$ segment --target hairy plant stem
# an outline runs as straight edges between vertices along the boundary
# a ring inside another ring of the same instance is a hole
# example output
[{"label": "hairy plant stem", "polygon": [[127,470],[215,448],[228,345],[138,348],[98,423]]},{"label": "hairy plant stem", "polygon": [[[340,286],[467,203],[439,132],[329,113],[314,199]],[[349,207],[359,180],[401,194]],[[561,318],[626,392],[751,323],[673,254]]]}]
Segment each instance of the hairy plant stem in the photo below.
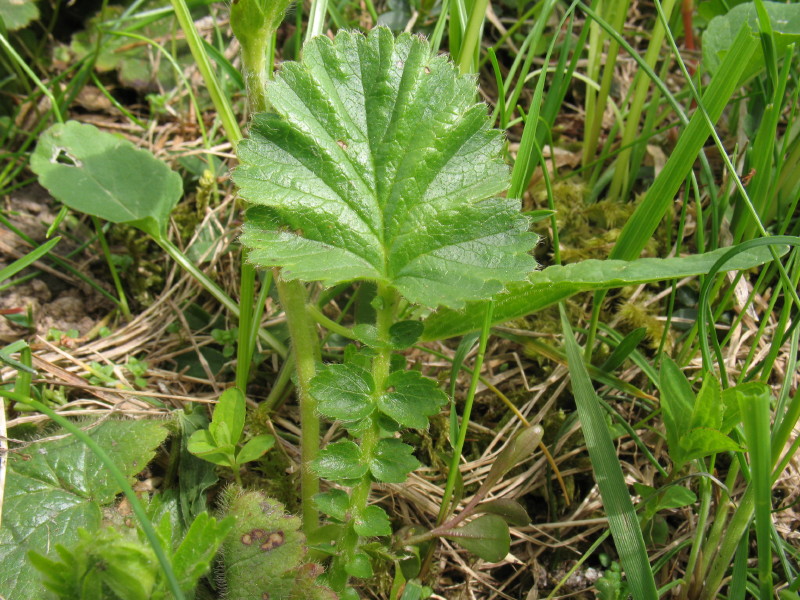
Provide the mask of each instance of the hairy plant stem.
[{"label": "hairy plant stem", "polygon": [[301,425],[301,513],[304,531],[309,536],[319,525],[319,515],[314,505],[313,498],[319,491],[320,485],[318,476],[311,469],[310,464],[317,456],[319,450],[320,426],[316,401],[310,393],[310,382],[315,374],[317,361],[321,360],[318,338],[314,324],[305,309],[307,292],[303,284],[297,281],[284,281],[278,272],[275,279],[280,301],[285,313],[292,343],[292,355],[296,365],[297,379],[297,392],[300,409]]}]

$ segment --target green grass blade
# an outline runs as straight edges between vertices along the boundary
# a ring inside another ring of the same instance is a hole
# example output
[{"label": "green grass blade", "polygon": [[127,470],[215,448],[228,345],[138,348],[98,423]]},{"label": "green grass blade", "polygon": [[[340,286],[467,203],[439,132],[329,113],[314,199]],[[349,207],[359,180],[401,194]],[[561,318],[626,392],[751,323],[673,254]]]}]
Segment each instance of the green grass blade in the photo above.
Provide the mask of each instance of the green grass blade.
[{"label": "green grass blade", "polygon": [[[629,110],[624,123],[621,142],[621,146],[625,148],[617,157],[614,173],[609,193],[609,198],[615,198],[622,202],[626,201],[630,189],[637,174],[639,165],[631,162],[631,158],[634,154],[634,148],[629,146],[634,145],[639,128],[639,121],[649,94],[650,82],[644,71],[639,71],[635,76],[633,85],[634,91]],[[655,67],[660,54],[665,34],[665,30],[662,21],[657,21],[652,32],[644,59],[651,68]],[[676,0],[664,0],[664,11],[667,16],[671,15]]]},{"label": "green grass blade", "polygon": [[[723,253],[708,271],[708,275],[702,287],[698,303],[701,312],[698,321],[698,328],[704,365],[707,370],[711,370],[712,361],[708,342],[706,316],[708,315],[708,299],[713,281],[716,274],[728,261],[739,253],[762,246],[800,245],[800,238],[789,236],[772,236],[767,238],[760,238],[743,243],[731,248],[721,249]],[[723,371],[723,383],[725,380],[725,375]]]},{"label": "green grass blade", "polygon": [[[646,195],[624,227],[617,242],[610,254],[610,258],[629,260],[637,258],[655,231],[659,223],[673,201],[681,185],[710,134],[704,115],[699,111],[693,115],[666,164]],[[712,80],[702,97],[702,102],[712,121],[716,122],[736,89],[739,80],[750,58],[755,51],[757,43],[747,28],[743,28],[739,33],[718,74]]]},{"label": "green grass blade", "polygon": [[770,435],[770,409],[771,399],[769,388],[764,384],[753,383],[740,386],[742,393],[737,394],[750,459],[751,483],[754,491],[755,515],[755,523],[757,546],[759,587],[761,600],[769,600],[772,596],[772,557],[771,534],[772,523],[771,514],[771,458]]},{"label": "green grass blade", "polygon": [[560,312],[573,391],[586,443],[610,528],[621,562],[626,574],[634,600],[655,600],[658,595],[640,525],[627,488],[612,439],[605,421],[605,416],[584,364],[581,350],[576,341],[562,304]]},{"label": "green grass blade", "polygon": [[242,134],[230,102],[223,92],[204,47],[202,40],[197,31],[185,0],[171,0],[172,5],[179,23],[186,37],[187,43],[202,75],[221,122],[228,138],[234,146],[241,140]]},{"label": "green grass blade", "polygon": [[12,277],[35,262],[48,253],[56,246],[61,239],[60,237],[56,237],[43,244],[23,257],[17,260],[0,270],[0,283]]}]

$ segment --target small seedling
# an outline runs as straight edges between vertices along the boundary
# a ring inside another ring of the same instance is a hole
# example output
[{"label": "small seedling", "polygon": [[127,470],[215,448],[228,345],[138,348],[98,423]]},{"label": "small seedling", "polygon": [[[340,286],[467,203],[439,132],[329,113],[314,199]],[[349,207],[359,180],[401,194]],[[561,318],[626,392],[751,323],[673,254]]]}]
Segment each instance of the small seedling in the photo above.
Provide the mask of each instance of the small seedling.
[{"label": "small seedling", "polygon": [[235,351],[235,345],[237,341],[239,331],[237,327],[226,330],[220,329],[212,329],[211,334],[212,338],[223,347],[222,353],[225,358],[231,358]]},{"label": "small seedling", "polygon": [[232,469],[237,483],[241,483],[238,469],[244,464],[256,460],[265,454],[274,444],[274,437],[267,434],[256,436],[240,447],[245,422],[246,408],[244,396],[237,388],[230,388],[221,395],[213,413],[212,420],[208,428],[194,432],[189,439],[188,448],[191,453],[209,462]]}]

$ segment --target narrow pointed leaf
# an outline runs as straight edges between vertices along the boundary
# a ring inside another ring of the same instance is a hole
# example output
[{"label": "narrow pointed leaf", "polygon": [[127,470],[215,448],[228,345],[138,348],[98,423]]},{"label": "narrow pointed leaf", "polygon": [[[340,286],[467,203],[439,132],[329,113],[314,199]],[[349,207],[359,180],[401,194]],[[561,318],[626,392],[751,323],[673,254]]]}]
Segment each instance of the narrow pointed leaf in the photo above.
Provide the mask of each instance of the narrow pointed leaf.
[{"label": "narrow pointed leaf", "polygon": [[[706,274],[729,248],[721,248],[708,253],[663,259],[647,258],[632,260],[588,260],[566,265],[556,265],[531,273],[527,281],[511,283],[507,287],[508,293],[499,294],[494,298],[493,323],[501,323],[533,313],[583,291],[602,290]],[[463,311],[440,309],[426,320],[422,341],[430,341],[462,335],[480,328],[485,312],[485,302],[469,302]],[[738,255],[724,266],[725,271],[751,268],[772,260],[768,248],[753,248]],[[788,249],[784,246],[777,250],[780,255],[785,254]]]},{"label": "narrow pointed leaf", "polygon": [[283,266],[285,278],[334,284],[360,279],[388,282],[411,301],[429,306],[461,307],[467,300],[485,298],[501,290],[506,282],[522,279],[536,264],[529,254],[538,236],[528,232],[529,219],[519,212],[519,201],[495,197],[506,189],[510,176],[501,156],[502,134],[490,128],[486,105],[476,104],[474,78],[459,75],[454,65],[443,56],[434,56],[426,40],[403,33],[396,41],[388,29],[378,27],[367,35],[341,31],[333,41],[321,35],[305,46],[302,63],[285,63],[266,93],[276,114],[259,114],[253,120],[250,139],[239,145],[240,166],[234,176],[243,198],[259,207],[250,211],[241,241],[251,249],[250,260],[261,266]]},{"label": "narrow pointed leaf", "polygon": [[525,508],[519,502],[511,499],[500,498],[495,500],[490,501],[479,504],[476,509],[477,513],[500,515],[509,525],[526,526],[530,524],[531,520]]},{"label": "narrow pointed leaf", "polygon": [[582,353],[575,339],[574,334],[562,308],[561,318],[574,396],[587,447],[609,525],[622,565],[626,573],[632,595],[635,600],[641,600],[659,598],[638,517],[634,508],[616,452],[615,446],[605,420],[605,415],[587,372]]}]

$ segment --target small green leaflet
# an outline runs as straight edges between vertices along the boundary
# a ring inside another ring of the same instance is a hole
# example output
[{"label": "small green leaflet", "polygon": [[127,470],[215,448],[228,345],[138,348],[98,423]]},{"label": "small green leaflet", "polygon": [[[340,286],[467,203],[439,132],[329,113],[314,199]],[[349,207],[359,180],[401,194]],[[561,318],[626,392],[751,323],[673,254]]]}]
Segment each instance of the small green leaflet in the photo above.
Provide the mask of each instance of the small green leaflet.
[{"label": "small green leaflet", "polygon": [[377,444],[373,458],[370,463],[369,468],[373,476],[379,481],[389,483],[403,483],[409,473],[419,467],[420,463],[413,455],[413,448],[397,439],[390,438],[381,440]]},{"label": "small green leaflet", "polygon": [[378,409],[398,423],[403,426],[419,429],[426,429],[428,425],[428,417],[438,413],[443,405],[447,403],[447,396],[439,389],[434,381],[425,377],[417,371],[398,371],[391,374],[387,381],[388,390],[378,398]]},{"label": "small green leaflet", "polygon": [[333,481],[342,480],[358,479],[366,473],[367,465],[363,463],[360,448],[353,442],[349,440],[343,440],[330,444],[324,448],[314,462],[314,470],[322,477]]},{"label": "small green leaflet", "polygon": [[305,45],[302,63],[286,62],[266,92],[275,113],[255,115],[250,138],[239,145],[240,166],[233,175],[243,198],[252,204],[241,240],[250,249],[249,260],[263,267],[282,266],[284,278],[335,284],[361,279],[387,282],[413,303],[460,308],[468,300],[484,299],[502,290],[507,282],[522,280],[536,265],[529,253],[538,237],[528,231],[530,219],[519,212],[520,201],[495,197],[507,188],[510,175],[501,155],[502,133],[491,128],[485,105],[475,103],[474,78],[460,75],[446,57],[433,57],[428,42],[405,33],[395,40],[389,29],[378,27],[367,35],[341,31],[333,41],[321,35]]},{"label": "small green leaflet", "polygon": [[368,416],[374,411],[374,404],[370,396],[374,393],[374,382],[369,372],[353,364],[332,364],[324,366],[311,381],[311,392],[317,401],[319,412],[328,418],[354,421]]}]

